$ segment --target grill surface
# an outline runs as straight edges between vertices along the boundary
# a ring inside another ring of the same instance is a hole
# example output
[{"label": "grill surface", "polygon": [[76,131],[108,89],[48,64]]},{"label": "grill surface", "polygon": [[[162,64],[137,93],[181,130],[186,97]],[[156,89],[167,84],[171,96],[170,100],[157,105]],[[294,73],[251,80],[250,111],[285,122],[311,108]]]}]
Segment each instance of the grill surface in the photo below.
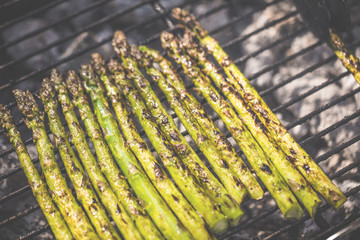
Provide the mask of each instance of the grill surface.
[{"label": "grill surface", "polygon": [[[160,50],[159,36],[162,30],[177,30],[168,14],[173,7],[185,7],[193,12],[204,26],[222,45],[257,88],[268,104],[300,143],[344,192],[349,199],[344,208],[336,213],[324,202],[314,223],[308,215],[297,221],[284,220],[268,192],[262,201],[247,200],[242,204],[246,214],[244,224],[230,230],[219,238],[240,239],[259,238],[274,239],[326,238],[354,222],[360,215],[359,185],[360,179],[359,170],[360,111],[359,107],[360,87],[339,62],[323,42],[318,41],[304,26],[292,4],[283,0],[233,1],[220,0],[209,2],[148,0],[144,1],[119,1],[103,0],[94,2],[85,0],[78,1],[56,0],[49,2],[39,0],[35,1],[11,0],[0,2],[0,102],[10,107],[35,164],[39,167],[30,132],[22,120],[10,91],[15,88],[27,89],[36,94],[42,78],[48,75],[50,69],[56,67],[64,71],[78,67],[88,61],[91,52],[98,51],[108,58],[113,57],[110,43],[114,29],[123,29],[132,43],[145,44]],[[30,190],[13,149],[1,130],[0,143],[0,236],[4,239],[22,238],[53,239],[52,234]],[[352,33],[346,36],[346,42],[355,50],[360,44],[360,35],[356,35],[360,27],[360,18],[353,17]],[[228,135],[229,139],[234,143],[221,122],[202,98],[201,100],[216,122]],[[360,7],[353,1],[352,12],[360,11]],[[191,141],[183,126],[179,123],[180,130]],[[187,85],[193,92],[192,85],[188,80]],[[20,7],[27,11],[14,11]],[[165,103],[165,98],[159,94],[160,99]],[[140,130],[145,139],[144,131]]]}]

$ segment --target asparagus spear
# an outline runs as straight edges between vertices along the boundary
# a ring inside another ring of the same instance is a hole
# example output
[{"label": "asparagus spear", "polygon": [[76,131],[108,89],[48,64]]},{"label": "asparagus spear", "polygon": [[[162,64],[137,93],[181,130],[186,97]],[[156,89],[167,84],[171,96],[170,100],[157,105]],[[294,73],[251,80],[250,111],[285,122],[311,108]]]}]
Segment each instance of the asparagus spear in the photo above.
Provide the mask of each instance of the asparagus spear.
[{"label": "asparagus spear", "polygon": [[40,91],[40,96],[44,105],[44,109],[48,116],[50,129],[54,137],[55,142],[69,177],[74,186],[76,192],[77,198],[83,207],[98,234],[101,239],[119,239],[118,235],[107,216],[106,212],[100,202],[93,189],[89,180],[75,154],[69,142],[65,129],[62,124],[57,111],[58,103],[55,97],[55,92],[49,78],[44,78]]},{"label": "asparagus spear", "polygon": [[[69,97],[66,89],[63,83],[62,75],[55,69],[53,69],[51,75],[51,81],[58,94],[58,99],[62,107],[63,112],[72,137],[72,141],[76,148],[83,165],[101,201],[111,216],[121,233],[125,239],[142,239],[142,238],[139,232],[136,228],[132,220],[121,203],[117,198],[106,179],[103,175],[93,154],[87,142],[84,131],[80,125],[74,110],[74,107]],[[120,235],[114,234],[115,238],[120,239]]]},{"label": "asparagus spear", "polygon": [[105,102],[104,90],[96,79],[97,77],[90,65],[83,65],[80,71],[81,75],[85,82],[84,87],[89,94],[93,104],[94,110],[103,132],[106,141],[115,159],[140,200],[143,203],[146,210],[166,239],[192,239],[190,234],[176,218],[156,190],[142,169],[136,158],[131,151],[127,143],[120,132],[117,124]]},{"label": "asparagus spear", "polygon": [[[232,120],[236,119],[236,115],[228,103],[218,93],[215,88],[213,88],[209,79],[202,75],[199,68],[197,68],[196,63],[192,62],[188,55],[185,54],[183,48],[178,39],[171,34],[164,31],[161,36],[163,47],[167,48],[168,53],[178,64],[182,65],[185,72],[193,81],[197,88],[204,96],[212,107],[219,112],[220,117],[224,117],[224,115],[228,117],[232,116]],[[274,197],[278,202],[278,206],[286,217],[300,218],[303,212],[295,197],[288,191],[283,191],[288,189],[281,179],[282,179],[275,169],[273,165],[269,163],[268,158],[256,159],[257,164],[253,164],[254,169],[258,170],[258,174],[262,174],[264,183],[268,187],[270,192],[274,193]],[[254,149],[261,150],[259,146],[258,148],[255,140],[251,141],[252,137],[251,134],[247,134],[246,138],[241,139],[244,141],[240,146],[244,148],[246,146],[244,153],[251,151],[255,152]],[[286,198],[281,197],[276,195],[279,191],[267,181],[272,177],[281,190],[280,192],[285,194]],[[241,121],[239,120],[235,126],[245,132],[246,130]],[[255,162],[250,157],[249,162]],[[263,175],[265,171],[267,175]]]},{"label": "asparagus spear", "polygon": [[[133,88],[131,82],[124,78],[116,78],[117,82],[121,87],[126,97],[129,101],[135,114],[139,120],[155,149],[161,157],[164,165],[184,195],[193,206],[203,217],[206,223],[210,226],[211,230],[218,233],[226,231],[228,223],[225,217],[217,206],[206,194],[189,170],[187,166],[179,159],[174,150],[164,136],[141,98],[139,91]],[[141,81],[146,81],[138,68],[137,64],[127,52],[128,45],[125,36],[122,32],[118,31],[115,34],[113,41],[113,45],[119,56],[123,58],[124,64],[132,81],[136,82]]]},{"label": "asparagus spear", "polygon": [[360,62],[359,58],[354,55],[349,49],[347,49],[341,38],[331,29],[330,30],[330,37],[328,41],[328,44],[330,47],[341,61],[344,66],[351,72],[357,82],[360,83]]},{"label": "asparagus spear", "polygon": [[15,125],[13,121],[13,117],[11,114],[9,109],[1,104],[0,105],[0,125],[5,131],[5,133],[14,147],[15,151],[18,156],[22,169],[23,169],[33,193],[51,229],[54,234],[55,238],[67,240],[74,239],[64,219],[53,201],[50,196],[45,182],[40,176],[31,159],[26,148],[26,147],[22,141],[21,136]]},{"label": "asparagus spear", "polygon": [[[152,90],[150,85],[147,85],[147,91],[141,91],[147,105],[156,120],[156,121],[167,138],[183,161],[189,168],[197,179],[202,185],[209,196],[219,205],[222,212],[230,219],[239,219],[243,214],[243,213],[238,204],[230,195],[230,194],[218,180],[210,171],[191,147],[177,128],[174,121],[157,99],[155,94]],[[147,68],[151,68],[150,62],[148,58],[145,57],[141,60]],[[146,88],[144,83],[142,89]],[[156,102],[155,106],[152,102]],[[148,69],[148,71],[154,71],[149,69]],[[262,191],[261,187],[259,191]],[[147,49],[151,51],[153,50]]]},{"label": "asparagus spear", "polygon": [[[317,209],[321,201],[315,192],[309,184],[286,156],[283,151],[279,150],[275,141],[262,127],[261,123],[257,124],[257,116],[253,114],[253,112],[246,109],[248,108],[241,98],[237,95],[235,90],[231,84],[223,78],[223,76],[217,72],[214,64],[206,58],[204,50],[195,42],[192,32],[187,31],[184,38],[184,44],[188,52],[198,63],[202,68],[202,69],[215,83],[219,87],[234,106],[240,115],[241,120],[247,127],[273,163],[298,199],[305,207],[311,216],[314,217]],[[231,109],[231,113],[237,118],[235,111]],[[203,75],[205,82],[210,80]],[[213,91],[210,87],[208,93]],[[227,104],[229,109],[231,108],[229,104]]]},{"label": "asparagus spear", "polygon": [[75,72],[72,70],[67,73],[66,85],[73,97],[73,103],[79,110],[80,116],[84,124],[88,134],[94,146],[98,159],[101,170],[106,177],[116,195],[126,209],[127,212],[135,222],[137,228],[145,239],[153,240],[158,239],[162,239],[162,236],[147,214],[139,203],[137,198],[128,184],[125,177],[112,157],[111,153],[103,137],[98,123],[91,109],[79,78]]},{"label": "asparagus spear", "polygon": [[[96,54],[92,54],[94,68],[97,72],[107,91],[107,94],[111,102],[117,117],[120,126],[132,150],[139,160],[148,176],[163,198],[168,204],[175,214],[184,225],[192,234],[197,239],[213,239],[207,230],[204,222],[199,215],[173,183],[151,152],[147,145],[142,139],[140,135],[136,130],[135,125],[126,108],[124,100],[121,96],[119,91],[113,81],[110,80],[105,64],[100,55],[95,53]],[[115,74],[118,75],[118,74],[122,75],[123,70],[118,68]]]},{"label": "asparagus spear", "polygon": [[50,193],[54,201],[59,209],[75,239],[87,239],[91,240],[99,238],[86,215],[79,204],[77,202],[71,191],[67,185],[65,178],[62,176],[61,171],[56,161],[52,145],[46,133],[45,126],[43,120],[44,116],[40,112],[37,104],[32,94],[28,90],[26,93],[17,89],[13,91],[19,109],[26,118],[26,125],[32,130],[34,142],[38,151],[40,163],[41,164]]},{"label": "asparagus spear", "polygon": [[326,201],[336,209],[340,208],[347,199],[344,195],[331,181],[311,157],[306,152],[293,138],[262,99],[256,90],[230,59],[226,53],[221,47],[216,40],[209,36],[206,30],[203,29],[192,15],[187,11],[177,8],[173,10],[173,16],[194,31],[202,46],[204,46],[208,52],[210,52],[218,62],[224,69],[227,76],[230,82],[234,87],[237,92],[252,109],[266,127],[271,134],[285,153],[291,160],[293,164],[302,174],[318,193],[322,195]]},{"label": "asparagus spear", "polygon": [[155,62],[161,66],[162,70],[168,81],[176,90],[180,94],[181,100],[191,112],[192,114],[203,128],[204,131],[210,139],[212,139],[215,144],[219,148],[222,153],[226,154],[235,172],[238,173],[240,179],[244,184],[252,198],[257,199],[261,199],[263,196],[263,190],[241,158],[236,153],[236,152],[227,139],[221,132],[207,114],[202,106],[193,95],[188,92],[183,83],[183,82],[174,69],[169,61],[162,57],[159,52],[143,46],[139,48],[148,56],[148,59],[153,58]]}]

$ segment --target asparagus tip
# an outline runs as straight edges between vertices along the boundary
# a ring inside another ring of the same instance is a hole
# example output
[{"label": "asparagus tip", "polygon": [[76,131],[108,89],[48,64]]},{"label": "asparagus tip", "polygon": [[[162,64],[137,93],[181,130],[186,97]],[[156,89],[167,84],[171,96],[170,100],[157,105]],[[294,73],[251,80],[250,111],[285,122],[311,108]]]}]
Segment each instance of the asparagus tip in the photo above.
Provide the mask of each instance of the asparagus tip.
[{"label": "asparagus tip", "polygon": [[[36,113],[39,113],[39,109],[34,97],[28,90],[26,92],[19,89],[14,89],[13,91],[13,95],[14,95],[19,109],[23,114],[24,115],[29,118],[35,117]],[[39,117],[42,118],[42,116]]]},{"label": "asparagus tip", "polygon": [[13,121],[13,118],[11,114],[9,109],[5,106],[1,104],[0,105],[0,126],[4,129],[9,129],[10,125],[12,125]]},{"label": "asparagus tip", "polygon": [[51,76],[50,80],[53,85],[53,86],[57,91],[58,89],[58,88],[62,82],[63,81],[63,77],[61,73],[56,69],[52,69],[51,72]]},{"label": "asparagus tip", "polygon": [[124,33],[122,31],[118,30],[114,33],[114,36],[112,42],[113,47],[116,53],[116,54],[121,55],[127,56],[129,52],[129,44]]},{"label": "asparagus tip", "polygon": [[102,57],[99,53],[94,53],[91,55],[92,59],[91,63],[95,71],[99,74],[106,74],[106,67],[105,62]]},{"label": "asparagus tip", "polygon": [[171,45],[170,47],[170,41],[172,41],[175,37],[172,33],[165,31],[163,31],[160,36],[162,47],[166,50],[170,49]]},{"label": "asparagus tip", "polygon": [[44,78],[41,85],[40,92],[40,98],[41,98],[43,102],[47,102],[53,100],[55,97],[55,92],[52,84],[49,78]]},{"label": "asparagus tip", "polygon": [[93,68],[90,64],[85,64],[87,65],[82,65],[80,70],[79,71],[81,76],[84,81],[84,86],[86,90],[88,90],[93,87],[97,86],[101,86],[98,77],[95,73],[94,69]]},{"label": "asparagus tip", "polygon": [[178,8],[176,8],[172,10],[172,16],[177,20],[183,23],[187,26],[194,30],[194,31],[202,37],[204,37],[208,35],[207,31],[201,27],[194,16],[188,11],[184,9]]},{"label": "asparagus tip", "polygon": [[120,63],[115,59],[110,59],[108,63],[108,69],[113,73],[117,71],[123,71],[123,69]]},{"label": "asparagus tip", "polygon": [[71,94],[75,97],[75,96],[79,96],[80,91],[82,91],[82,88],[80,80],[78,76],[74,70],[69,70],[67,73],[66,81],[66,85]]}]

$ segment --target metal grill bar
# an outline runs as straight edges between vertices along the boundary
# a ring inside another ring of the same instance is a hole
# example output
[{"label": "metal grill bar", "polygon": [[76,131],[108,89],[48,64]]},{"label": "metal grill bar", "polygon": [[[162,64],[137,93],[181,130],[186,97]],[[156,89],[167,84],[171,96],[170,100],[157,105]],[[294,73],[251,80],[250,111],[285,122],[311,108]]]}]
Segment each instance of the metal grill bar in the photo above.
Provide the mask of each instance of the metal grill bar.
[{"label": "metal grill bar", "polygon": [[[55,0],[46,5],[45,5],[18,18],[12,20],[0,25],[0,30],[4,28],[8,27],[25,19],[29,17],[37,14],[47,10],[48,9],[49,9],[67,1],[69,0]],[[0,7],[3,8],[8,7],[10,2],[1,6]],[[16,2],[20,1],[22,0],[18,0]],[[16,1],[11,2],[12,3]]]},{"label": "metal grill bar", "polygon": [[274,113],[279,112],[287,108],[309,96],[318,91],[333,83],[335,83],[339,81],[346,76],[350,75],[349,74],[349,72],[345,72],[334,78],[332,78],[324,82],[319,85],[314,87],[308,91],[296,97],[273,109],[273,111]]},{"label": "metal grill bar", "polygon": [[[107,2],[111,1],[113,0],[101,0],[103,1],[99,1],[95,2],[84,8],[79,10],[64,18],[47,25],[43,27],[39,28],[34,31],[30,32],[11,41],[3,44],[0,46],[0,50],[4,49],[19,43],[22,41],[26,40],[29,38],[33,37],[38,34],[70,20],[74,18],[79,17],[83,14],[94,9],[95,8],[99,7]],[[1,66],[0,65],[0,69],[4,68],[17,63],[24,60],[15,60]]]},{"label": "metal grill bar", "polygon": [[308,120],[322,112],[339,103],[345,100],[350,97],[354,96],[356,93],[360,92],[360,88],[355,88],[357,89],[353,90],[346,94],[324,105],[312,112],[300,118],[296,121],[292,123],[285,126],[288,130],[291,129],[296,126],[303,123]]},{"label": "metal grill bar", "polygon": [[[325,87],[338,81],[348,73],[345,72],[311,89],[307,92],[299,96],[295,99],[291,100],[276,108],[275,111],[283,110],[307,97]],[[344,100],[355,95],[360,91],[359,88],[322,106],[320,111],[313,111],[300,119],[288,125],[289,129],[299,124],[303,123],[312,117],[317,115]],[[352,120],[360,116],[360,109],[354,113],[345,117],[340,121],[330,126],[307,139],[300,142],[304,145],[331,132]],[[255,51],[244,57],[237,59],[237,64],[242,63],[266,50],[275,46],[287,40],[298,36],[304,29],[303,27],[284,37],[261,49]],[[334,154],[343,150],[360,140],[360,135],[358,135],[316,158],[318,162],[326,160]],[[262,218],[270,215],[278,210],[276,207],[263,211],[261,214],[251,218],[238,228],[232,230],[222,237],[227,236],[249,226]],[[151,4],[159,14],[156,19],[162,18],[167,22],[171,20],[167,17],[169,11],[162,7],[159,1],[145,1]],[[292,55],[285,61],[278,64],[276,62],[270,70],[262,69],[254,74],[260,74],[252,78],[262,75],[264,70],[269,71],[274,69],[285,63],[299,57],[312,49],[309,50],[304,53],[304,49],[299,52]],[[0,203],[4,202],[30,189],[28,185],[0,198]],[[336,178],[359,166],[359,163],[353,163],[340,170],[335,173],[330,175],[331,179]],[[49,226],[45,225],[19,238],[24,239],[31,238],[45,231],[49,230]],[[28,214],[33,211],[28,208],[23,211],[16,214],[17,218],[9,220],[5,219],[0,225],[7,224]],[[303,75],[299,74],[287,80],[285,84],[279,83],[283,86],[292,81],[299,78],[312,70],[308,68],[301,72]],[[201,18],[217,12],[228,5],[220,5],[197,18]],[[12,174],[6,173],[0,176],[0,181],[21,170],[21,168],[17,167],[10,171]],[[237,41],[243,41],[251,36],[256,34],[266,29],[266,27],[260,27],[261,31],[258,29],[252,32],[250,36],[246,35],[242,37]],[[328,58],[316,64],[317,67],[313,67],[314,70],[336,58],[333,54],[327,62]],[[147,43],[151,42],[158,38],[159,32],[155,34],[141,43]],[[261,92],[261,95],[265,95],[280,88],[280,84],[278,88],[274,88]],[[215,33],[226,27],[232,26],[228,23],[212,31]],[[348,191],[347,195],[352,195],[356,193],[359,187],[357,187]],[[229,46],[237,42],[233,39],[224,45],[231,43]],[[243,17],[232,19],[233,24]],[[71,60],[81,54],[76,54],[67,60]],[[269,6],[283,0],[279,0],[266,5]],[[16,124],[22,125],[24,121],[20,121]],[[13,107],[15,102],[8,104]],[[90,51],[100,45],[85,51]],[[185,130],[182,134],[186,135],[188,134]],[[162,96],[161,100],[164,101],[166,99]],[[140,24],[132,27],[138,28]],[[33,161],[38,163],[38,158]],[[218,117],[214,117],[214,121],[218,119]],[[4,151],[14,152],[8,149]],[[1,152],[0,156],[6,155]],[[326,209],[330,207],[325,204]],[[200,101],[204,104],[205,100]],[[230,137],[229,133],[226,137]],[[198,149],[195,151],[199,153]],[[258,10],[253,12],[261,11],[257,9]],[[144,134],[143,130],[141,133]],[[282,231],[286,232],[287,230]]]},{"label": "metal grill bar", "polygon": [[[257,29],[249,33],[244,36],[240,36],[229,41],[222,46],[225,49],[237,43],[240,43],[253,36],[263,31],[280,23],[282,23],[291,18],[296,16],[297,15],[297,11],[293,11],[280,18],[272,21]],[[212,31],[211,35],[212,34],[217,31]]]},{"label": "metal grill bar", "polygon": [[[337,59],[337,58],[335,54],[332,54],[332,55],[322,60],[315,64],[296,74],[278,84],[276,84],[263,91],[262,91],[259,93],[263,96],[269,95],[268,94],[273,92],[297,79],[307,74],[332,61]],[[360,41],[350,45],[349,49],[353,49],[356,47],[360,46]]]},{"label": "metal grill bar", "polygon": [[[251,81],[266,73],[275,69],[278,67],[279,67],[285,63],[295,59],[296,58],[307,53],[311,51],[322,44],[322,42],[321,41],[317,41],[317,42],[303,49],[295,54],[289,56],[279,61],[272,65],[270,65],[266,67],[254,74],[249,76],[247,80]],[[238,60],[233,61],[237,64]]]}]

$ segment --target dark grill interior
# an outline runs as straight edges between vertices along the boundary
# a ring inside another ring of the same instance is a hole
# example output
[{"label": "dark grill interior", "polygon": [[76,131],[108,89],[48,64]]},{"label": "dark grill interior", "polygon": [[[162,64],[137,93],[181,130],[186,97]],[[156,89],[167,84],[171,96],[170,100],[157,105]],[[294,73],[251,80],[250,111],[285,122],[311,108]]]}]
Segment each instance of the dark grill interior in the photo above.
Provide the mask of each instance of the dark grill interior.
[{"label": "dark grill interior", "polygon": [[[260,202],[248,199],[242,205],[245,212],[244,223],[219,237],[233,239],[278,239],[327,238],[345,227],[355,225],[360,215],[359,176],[360,138],[360,87],[325,44],[314,37],[305,27],[291,1],[280,0],[234,1],[229,0],[203,1],[164,1],[158,0],[136,1],[120,1],[102,0],[94,2],[85,0],[78,1],[56,0],[50,2],[42,1],[6,0],[0,2],[0,103],[7,105],[11,110],[35,164],[39,167],[37,156],[30,133],[23,122],[10,91],[16,88],[27,89],[36,94],[42,78],[49,75],[49,70],[55,67],[62,71],[79,68],[80,64],[89,62],[91,52],[97,51],[107,58],[115,57],[110,44],[115,28],[123,30],[132,43],[149,45],[160,50],[159,36],[162,30],[176,30],[176,24],[169,16],[169,11],[174,7],[184,7],[194,13],[201,23],[221,44],[244,73],[252,82],[269,105],[294,136],[331,178],[349,198],[343,209],[336,212],[325,203],[320,207],[318,217],[313,222],[308,215],[297,221],[284,220],[268,192]],[[0,238],[5,239],[21,238],[52,239],[51,231],[34,198],[13,149],[1,130],[0,143]],[[350,1],[353,23],[349,32],[344,35],[345,42],[360,56],[360,21],[358,1]],[[205,101],[201,99],[206,108],[234,145],[231,137]],[[179,123],[180,130],[191,141],[183,126]],[[187,86],[194,93],[193,85],[187,80]],[[357,232],[346,235],[350,240]],[[159,93],[161,101],[167,101]]]}]

